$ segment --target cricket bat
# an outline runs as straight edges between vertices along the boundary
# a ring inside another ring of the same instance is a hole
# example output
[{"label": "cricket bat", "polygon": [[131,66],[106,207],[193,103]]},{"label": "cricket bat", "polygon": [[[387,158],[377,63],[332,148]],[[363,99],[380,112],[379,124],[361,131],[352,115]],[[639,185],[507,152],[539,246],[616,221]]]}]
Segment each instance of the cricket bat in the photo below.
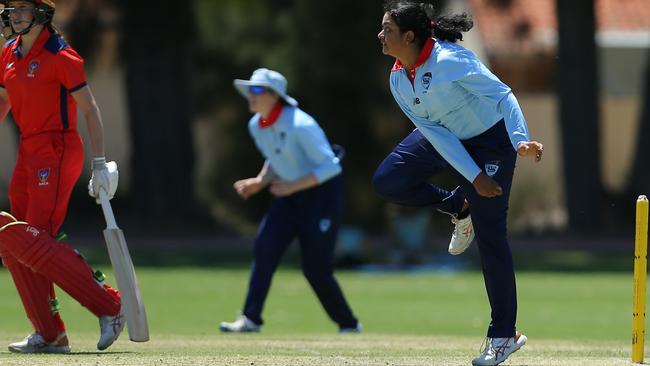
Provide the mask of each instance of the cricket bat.
[{"label": "cricket bat", "polygon": [[117,225],[107,193],[101,189],[99,193],[102,210],[106,221],[107,227],[103,232],[105,239],[117,284],[118,289],[121,295],[122,309],[126,319],[126,323],[130,340],[136,342],[145,342],[149,340],[149,336],[148,323],[144,305],[138,284],[134,268],[123,232]]}]

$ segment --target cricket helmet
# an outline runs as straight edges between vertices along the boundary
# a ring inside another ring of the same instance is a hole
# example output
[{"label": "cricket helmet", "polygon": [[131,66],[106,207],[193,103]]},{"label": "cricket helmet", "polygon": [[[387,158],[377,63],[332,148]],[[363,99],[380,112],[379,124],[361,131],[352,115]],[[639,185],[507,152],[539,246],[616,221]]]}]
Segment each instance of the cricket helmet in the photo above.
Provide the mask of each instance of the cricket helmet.
[{"label": "cricket helmet", "polygon": [[55,9],[55,0],[34,0],[36,7],[35,15],[37,23],[43,24],[50,23],[54,15]]},{"label": "cricket helmet", "polygon": [[[41,24],[46,25],[51,23],[54,15],[56,6],[55,4],[55,0],[23,0],[34,4],[34,9],[33,14],[34,18],[29,27],[20,33],[23,34],[28,32],[34,25]],[[10,16],[11,9],[9,6],[10,0],[0,0],[0,4],[5,6],[0,12],[0,20],[2,24],[2,36],[8,39],[10,39],[18,35],[13,29],[11,25]],[[11,34],[5,36],[5,30],[11,31]]]},{"label": "cricket helmet", "polygon": [[[54,15],[55,10],[56,6],[55,4],[55,0],[24,0],[26,1],[34,3],[35,7],[34,15],[36,24],[46,24],[51,22]],[[7,0],[8,4],[9,0]]]}]

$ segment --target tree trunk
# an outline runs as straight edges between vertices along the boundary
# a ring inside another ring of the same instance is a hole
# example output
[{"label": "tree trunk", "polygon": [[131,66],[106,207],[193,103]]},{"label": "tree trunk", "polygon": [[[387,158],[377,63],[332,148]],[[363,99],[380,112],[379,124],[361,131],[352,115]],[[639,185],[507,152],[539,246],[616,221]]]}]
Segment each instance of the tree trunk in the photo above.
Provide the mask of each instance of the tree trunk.
[{"label": "tree trunk", "polygon": [[641,109],[635,158],[630,175],[630,181],[628,191],[635,196],[643,194],[650,196],[650,151],[645,145],[650,139],[650,52],[649,52],[646,65],[643,93],[641,97]]},{"label": "tree trunk", "polygon": [[194,2],[172,3],[168,6],[123,0],[124,32],[122,45],[125,64],[132,151],[132,185],[131,189],[135,212],[139,218],[151,223],[163,223],[183,217],[192,211],[195,205],[194,190],[194,161],[191,131],[193,117],[191,80],[195,34],[194,30]]},{"label": "tree trunk", "polygon": [[556,0],[559,27],[558,64],[558,88],[565,185],[565,192],[571,230],[582,232],[597,230],[601,227],[601,208],[602,192],[599,139],[598,77],[595,37],[595,15],[594,0]]}]

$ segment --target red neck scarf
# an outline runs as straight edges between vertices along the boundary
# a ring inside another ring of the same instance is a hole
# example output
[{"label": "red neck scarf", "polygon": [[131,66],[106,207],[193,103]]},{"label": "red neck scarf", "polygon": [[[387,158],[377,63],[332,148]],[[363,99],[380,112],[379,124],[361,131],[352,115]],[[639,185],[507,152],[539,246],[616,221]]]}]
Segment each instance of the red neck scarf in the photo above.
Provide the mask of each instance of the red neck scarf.
[{"label": "red neck scarf", "polygon": [[260,128],[266,128],[270,127],[276,123],[283,109],[284,105],[282,101],[278,101],[272,109],[270,113],[269,114],[268,118],[262,118],[260,115],[259,124]]},{"label": "red neck scarf", "polygon": [[[415,64],[411,70],[407,70],[407,74],[412,84],[415,78],[415,73],[416,69],[427,61],[434,47],[435,42],[432,38],[428,38],[425,43],[417,59]],[[399,59],[397,59],[391,71],[393,71],[404,68],[403,65]]]}]

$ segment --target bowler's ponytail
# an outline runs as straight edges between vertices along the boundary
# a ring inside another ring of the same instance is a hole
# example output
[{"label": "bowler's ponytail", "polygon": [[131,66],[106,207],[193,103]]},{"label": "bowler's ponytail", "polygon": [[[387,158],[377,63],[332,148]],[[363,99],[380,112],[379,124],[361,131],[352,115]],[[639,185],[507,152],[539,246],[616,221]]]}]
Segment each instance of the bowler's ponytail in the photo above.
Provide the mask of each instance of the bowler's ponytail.
[{"label": "bowler's ponytail", "polygon": [[470,30],[473,26],[473,22],[470,15],[466,13],[455,15],[442,15],[434,18],[435,9],[432,4],[426,3],[417,3],[409,1],[389,0],[385,2],[384,11],[388,13],[398,26],[401,32],[413,31],[421,48],[429,37],[433,36],[438,39],[453,42],[463,39],[462,33]]},{"label": "bowler's ponytail", "polygon": [[461,13],[463,14],[443,15],[435,19],[433,26],[433,36],[438,39],[453,42],[460,40],[463,41],[463,32],[469,31],[473,26],[473,21],[471,17],[468,13]]}]

